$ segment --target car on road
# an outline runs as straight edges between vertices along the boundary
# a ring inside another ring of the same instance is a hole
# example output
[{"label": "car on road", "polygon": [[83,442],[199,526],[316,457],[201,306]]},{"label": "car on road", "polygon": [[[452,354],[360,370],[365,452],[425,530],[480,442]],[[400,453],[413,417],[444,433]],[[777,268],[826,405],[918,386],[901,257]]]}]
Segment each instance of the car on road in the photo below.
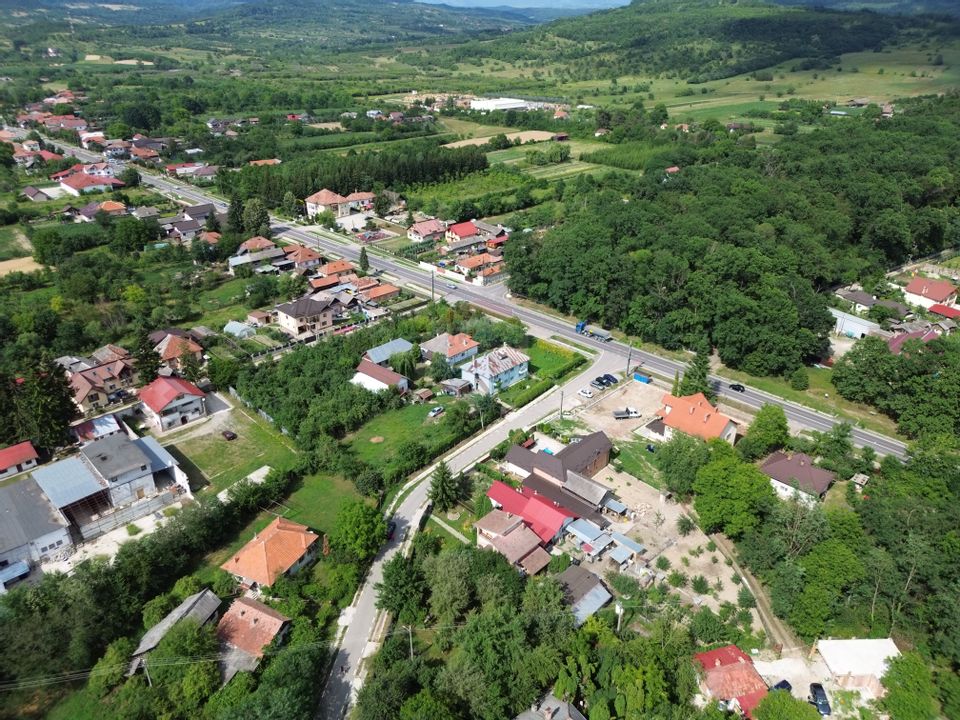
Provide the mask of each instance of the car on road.
[{"label": "car on road", "polygon": [[593,397],[593,391],[586,387],[578,390],[578,395],[588,399]]},{"label": "car on road", "polygon": [[448,282],[444,284],[446,288],[451,289],[457,289],[457,285],[456,284],[451,282]]},{"label": "car on road", "polygon": [[221,434],[228,441],[232,441],[238,438],[236,433],[230,430],[223,430]]},{"label": "car on road", "polygon": [[730,390],[740,393],[746,392],[746,387],[739,383],[733,383],[729,385]]},{"label": "car on road", "polygon": [[392,540],[395,534],[396,529],[397,525],[395,521],[391,519],[387,522],[387,526],[386,530],[387,534],[387,539]]},{"label": "car on road", "polygon": [[609,373],[605,373],[603,377],[609,385],[614,385],[619,383],[618,379],[613,375]]},{"label": "car on road", "polygon": [[810,694],[807,700],[815,706],[820,715],[825,717],[831,715],[831,709],[826,692],[821,683],[810,683]]},{"label": "car on road", "polygon": [[429,411],[427,418],[434,418],[442,414],[446,409],[442,406],[437,406]]}]

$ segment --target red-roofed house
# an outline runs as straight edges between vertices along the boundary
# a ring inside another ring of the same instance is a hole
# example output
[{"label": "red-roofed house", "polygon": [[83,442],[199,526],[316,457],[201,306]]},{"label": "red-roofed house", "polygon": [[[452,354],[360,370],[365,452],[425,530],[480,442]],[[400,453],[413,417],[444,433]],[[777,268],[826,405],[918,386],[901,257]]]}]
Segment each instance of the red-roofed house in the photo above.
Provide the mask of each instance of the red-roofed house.
[{"label": "red-roofed house", "polygon": [[315,290],[321,290],[333,287],[340,284],[340,281],[337,275],[323,276],[325,277],[314,278],[309,281],[311,288]]},{"label": "red-roofed house", "polygon": [[177,371],[182,370],[184,357],[192,354],[198,363],[202,363],[203,350],[201,346],[189,338],[171,333],[167,333],[155,346],[155,350],[160,356],[162,366],[170,370]]},{"label": "red-roofed house", "polygon": [[235,577],[244,587],[269,587],[281,576],[294,574],[311,561],[315,554],[316,544],[319,538],[317,534],[304,525],[279,517],[256,535],[233,556],[220,567]]},{"label": "red-roofed house", "polygon": [[279,644],[284,638],[290,625],[290,619],[259,601],[244,596],[236,599],[225,613],[218,624],[216,632],[218,640],[226,651],[221,658],[222,680],[226,684],[239,671],[252,672],[258,666],[266,648],[275,642]]},{"label": "red-roofed house", "polygon": [[718,700],[726,702],[730,710],[738,711],[748,718],[752,718],[752,711],[768,692],[766,684],[755,668],[750,657],[732,644],[711,651],[697,654],[693,657],[702,672],[702,688],[705,693]]},{"label": "red-roofed house", "polygon": [[205,394],[192,383],[180,378],[159,377],[139,391],[142,410],[146,419],[152,426],[161,431],[182,425],[206,415]]},{"label": "red-roofed house", "polygon": [[731,419],[723,414],[707,400],[702,392],[691,396],[677,397],[667,394],[663,397],[664,407],[656,412],[662,419],[664,437],[671,437],[674,430],[706,440],[719,438],[731,444],[735,442],[737,426]]},{"label": "red-roofed house", "polygon": [[145,163],[153,163],[159,160],[159,154],[156,150],[151,148],[133,146],[129,151],[132,158]]},{"label": "red-roofed house", "polygon": [[355,272],[355,268],[349,261],[343,260],[337,260],[328,263],[321,266],[318,271],[321,276],[327,277],[332,276],[336,277]]},{"label": "red-roofed house", "polygon": [[350,380],[351,384],[358,385],[372,392],[378,392],[392,388],[397,388],[402,394],[408,390],[409,383],[407,378],[387,368],[376,364],[366,359],[362,359],[356,369],[355,376]]},{"label": "red-roofed house", "polygon": [[421,351],[425,359],[431,360],[435,354],[441,354],[449,365],[454,366],[465,362],[478,353],[479,343],[466,333],[459,333],[455,335],[443,333],[420,345]]},{"label": "red-roofed house", "polygon": [[348,210],[366,210],[371,209],[376,196],[374,193],[365,191],[356,191],[346,196],[344,200],[347,204]]},{"label": "red-roofed house", "polygon": [[94,192],[103,192],[112,190],[124,186],[123,182],[115,178],[107,176],[95,176],[86,174],[82,172],[76,172],[60,180],[60,186],[66,192],[78,197],[83,193]]},{"label": "red-roofed house", "polygon": [[918,340],[924,344],[938,338],[939,334],[935,331],[931,329],[929,330],[921,330],[909,333],[903,333],[895,336],[888,340],[887,344],[890,351],[893,355],[898,355],[902,353],[904,345],[911,340]]},{"label": "red-roofed house", "polygon": [[0,450],[0,480],[8,478],[35,467],[38,456],[30,441],[25,441]]},{"label": "red-roofed house", "polygon": [[453,225],[447,228],[445,238],[448,243],[453,244],[475,237],[479,235],[479,231],[472,221],[465,221]]},{"label": "red-roofed house", "polygon": [[465,257],[458,260],[456,264],[457,271],[465,275],[472,273],[479,273],[484,269],[502,262],[502,259],[484,252],[479,254]]},{"label": "red-roofed house", "polygon": [[361,293],[364,300],[368,302],[383,302],[398,297],[400,293],[400,289],[392,284],[387,283],[370,288]]},{"label": "red-roofed house", "polygon": [[307,269],[319,266],[323,259],[321,255],[312,249],[298,245],[291,245],[284,247],[287,260],[292,261],[296,269]]},{"label": "red-roofed house", "polygon": [[334,216],[340,217],[349,213],[349,205],[346,198],[328,189],[325,188],[305,198],[305,206],[308,217],[313,217],[320,213],[328,211],[333,213]]},{"label": "red-roofed house", "polygon": [[573,519],[573,514],[563,508],[556,506],[547,499],[526,488],[518,490],[500,481],[494,481],[487,493],[493,505],[508,513],[519,516],[527,526],[531,528],[544,543],[550,543],[561,536],[564,528]]},{"label": "red-roofed house", "polygon": [[957,298],[957,288],[947,281],[920,277],[914,277],[904,290],[904,296],[908,303],[930,309],[935,303],[950,306],[955,305]]},{"label": "red-roofed house", "polygon": [[408,228],[407,237],[413,242],[435,242],[443,237],[447,227],[443,221],[436,219],[430,219],[415,223]]},{"label": "red-roofed house", "polygon": [[937,303],[929,307],[930,312],[940,315],[949,319],[954,320],[960,317],[960,309],[939,303]]}]

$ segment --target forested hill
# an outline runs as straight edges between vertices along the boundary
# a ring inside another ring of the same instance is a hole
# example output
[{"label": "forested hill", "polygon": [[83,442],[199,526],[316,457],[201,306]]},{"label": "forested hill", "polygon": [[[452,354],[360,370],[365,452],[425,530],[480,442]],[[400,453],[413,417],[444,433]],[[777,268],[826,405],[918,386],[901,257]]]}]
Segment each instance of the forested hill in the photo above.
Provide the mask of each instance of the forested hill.
[{"label": "forested hill", "polygon": [[792,6],[820,7],[841,10],[871,10],[879,13],[892,14],[919,14],[924,13],[931,14],[942,13],[960,17],[960,4],[955,0],[772,0],[778,4]]},{"label": "forested hill", "polygon": [[561,19],[518,36],[462,45],[448,51],[454,61],[470,61],[483,56],[509,61],[540,61],[546,63],[563,63],[574,78],[616,77],[633,74],[662,74],[695,82],[725,77],[762,68],[793,59],[827,60],[843,53],[879,48],[907,29],[938,29],[942,23],[931,18],[885,16],[869,12],[844,12],[787,7],[750,0],[636,0],[631,5],[574,18]]},{"label": "forested hill", "polygon": [[[884,271],[913,257],[925,256],[960,244],[960,213],[956,169],[960,160],[960,96],[900,103],[906,112],[888,120],[866,117],[783,139],[775,148],[754,148],[752,137],[737,138],[717,123],[668,146],[647,164],[643,180],[617,182],[607,179],[600,188],[581,176],[564,188],[560,222],[543,236],[534,235],[506,246],[511,290],[572,315],[596,321],[669,348],[708,346],[716,348],[725,364],[759,375],[782,374],[823,357],[833,321],[826,309],[831,287],[858,279],[868,288],[877,287]],[[680,171],[669,175],[663,169],[676,165]],[[524,218],[509,223],[523,227]]]}]

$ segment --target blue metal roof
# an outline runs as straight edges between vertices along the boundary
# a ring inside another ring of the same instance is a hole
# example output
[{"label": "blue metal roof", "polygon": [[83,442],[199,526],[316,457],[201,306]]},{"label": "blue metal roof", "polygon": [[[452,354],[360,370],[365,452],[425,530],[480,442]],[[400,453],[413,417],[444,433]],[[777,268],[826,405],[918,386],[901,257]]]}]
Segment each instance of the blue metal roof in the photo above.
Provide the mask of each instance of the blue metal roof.
[{"label": "blue metal roof", "polygon": [[33,470],[32,475],[38,484],[49,499],[57,508],[62,508],[106,489],[106,488],[83,461],[78,457],[71,457]]},{"label": "blue metal roof", "polygon": [[411,350],[413,346],[410,342],[402,338],[397,338],[367,351],[366,355],[371,362],[378,364],[388,361],[393,355]]},{"label": "blue metal roof", "polygon": [[631,559],[633,554],[629,548],[621,545],[613,549],[608,555],[609,558],[621,565],[627,562]]},{"label": "blue metal roof", "polygon": [[0,570],[0,586],[10,581],[26,575],[30,572],[30,568],[26,561],[19,560],[1,569]]},{"label": "blue metal roof", "polygon": [[602,530],[597,525],[586,519],[580,518],[568,524],[566,528],[566,532],[573,534],[582,542],[587,543],[591,543],[602,534]]},{"label": "blue metal roof", "polygon": [[598,582],[580,601],[572,607],[577,627],[585,622],[587,618],[594,614],[611,600],[612,596],[603,585]]},{"label": "blue metal roof", "polygon": [[627,506],[613,497],[609,497],[604,500],[603,505],[610,510],[618,514],[624,514],[627,510]]},{"label": "blue metal roof", "polygon": [[150,436],[146,436],[133,441],[143,452],[149,459],[151,466],[151,471],[155,473],[178,465],[176,459],[158,443],[156,439]]},{"label": "blue metal roof", "polygon": [[633,540],[622,534],[614,532],[611,532],[610,534],[614,542],[621,546],[625,547],[637,554],[642,554],[646,550],[645,546]]},{"label": "blue metal roof", "polygon": [[607,547],[613,543],[613,541],[609,534],[603,533],[592,541],[585,543],[584,548],[590,557],[594,557],[598,555]]}]

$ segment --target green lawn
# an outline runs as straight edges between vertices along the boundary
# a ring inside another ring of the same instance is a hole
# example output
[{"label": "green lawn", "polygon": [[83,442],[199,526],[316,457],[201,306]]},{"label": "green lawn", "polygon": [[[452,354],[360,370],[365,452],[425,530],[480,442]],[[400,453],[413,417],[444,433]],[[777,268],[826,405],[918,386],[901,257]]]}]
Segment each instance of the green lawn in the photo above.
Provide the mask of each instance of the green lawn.
[{"label": "green lawn", "polygon": [[17,225],[9,225],[5,226],[0,226],[0,261],[10,260],[10,259],[27,256],[31,254],[29,243],[21,228]]},{"label": "green lawn", "polygon": [[382,467],[392,460],[400,446],[408,442],[417,441],[428,446],[446,434],[444,415],[431,419],[426,417],[431,410],[439,404],[449,409],[455,403],[444,398],[438,403],[407,405],[402,408],[384,413],[371,420],[349,438],[348,442],[351,449],[359,459],[376,467]]},{"label": "green lawn", "polygon": [[550,373],[574,359],[575,352],[538,338],[531,346],[523,351],[530,357],[530,372],[541,377],[543,373]]},{"label": "green lawn", "polygon": [[624,471],[651,486],[659,489],[663,487],[658,471],[649,460],[650,454],[646,449],[647,441],[619,441],[617,445],[619,452],[618,459]]},{"label": "green lawn", "polygon": [[[161,440],[174,455],[187,461],[185,469],[191,477],[191,482],[195,487],[209,483],[202,492],[219,492],[264,465],[274,467],[289,465],[296,451],[293,444],[247,408],[237,405],[230,411],[232,415],[228,427],[239,435],[236,440],[228,441],[216,430],[192,437],[202,426],[192,428],[188,425],[183,431]],[[178,437],[187,438],[179,442]]]}]

